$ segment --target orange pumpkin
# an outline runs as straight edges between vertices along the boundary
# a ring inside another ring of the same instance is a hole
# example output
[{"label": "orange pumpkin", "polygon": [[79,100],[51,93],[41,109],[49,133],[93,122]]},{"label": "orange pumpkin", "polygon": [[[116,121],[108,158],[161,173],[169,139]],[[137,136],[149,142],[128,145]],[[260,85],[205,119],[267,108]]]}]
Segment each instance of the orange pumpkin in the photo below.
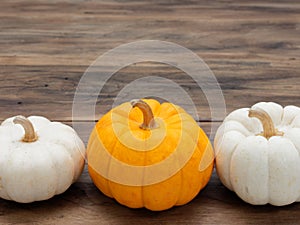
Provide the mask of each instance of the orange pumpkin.
[{"label": "orange pumpkin", "polygon": [[90,136],[87,149],[88,170],[91,177],[96,186],[106,195],[115,199],[120,203],[132,208],[138,208],[145,207],[153,211],[164,210],[176,205],[182,205],[191,201],[208,182],[212,174],[214,157],[212,146],[207,136],[190,115],[181,108],[171,103],[165,103],[161,104],[157,101],[152,99],[143,99],[124,103],[114,108],[100,119],[93,130]]}]

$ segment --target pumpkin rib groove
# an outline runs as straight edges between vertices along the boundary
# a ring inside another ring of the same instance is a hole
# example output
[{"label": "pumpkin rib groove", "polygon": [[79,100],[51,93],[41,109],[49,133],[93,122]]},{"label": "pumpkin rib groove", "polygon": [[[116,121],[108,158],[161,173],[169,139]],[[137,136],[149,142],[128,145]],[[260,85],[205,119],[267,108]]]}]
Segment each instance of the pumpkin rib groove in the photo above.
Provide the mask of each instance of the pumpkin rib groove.
[{"label": "pumpkin rib groove", "polygon": [[[176,206],[181,196],[182,192],[182,184],[183,186],[182,180],[182,176],[183,176],[182,172],[182,168],[180,169],[169,178],[171,179],[176,179],[176,182],[180,182],[180,185],[176,185],[178,188],[177,193],[175,195],[174,201],[171,203],[170,204],[167,208],[172,208],[170,207]],[[174,136],[174,131],[175,129],[177,133],[179,129],[169,127],[169,132],[170,140],[176,140],[177,138],[177,136]],[[179,159],[180,158],[176,157],[176,161],[174,162],[178,165],[175,167],[178,167],[179,163]],[[171,153],[172,154],[175,152],[173,151]],[[167,157],[165,158],[169,157],[170,153]],[[175,149],[177,149],[176,147]],[[164,180],[163,182],[165,182]],[[170,132],[171,131],[173,132]]]},{"label": "pumpkin rib groove", "polygon": [[[202,185],[202,182],[199,180],[198,184],[197,182],[198,190],[194,192],[196,193],[191,194],[191,189],[187,188],[189,189],[184,188],[184,192],[183,190],[180,194],[180,198],[179,196],[176,203],[178,205],[183,205],[191,199],[199,192]],[[182,173],[183,173],[184,170],[186,170],[188,169],[186,168],[191,166],[191,159],[192,161],[195,157],[195,153],[196,155],[198,150],[198,146],[197,143],[194,147],[194,148],[193,152],[190,157],[182,167],[183,168],[179,171]],[[183,174],[181,175],[182,179],[183,180],[187,180],[187,184],[185,184],[185,185],[190,186],[193,182],[195,177],[199,177],[195,175],[192,178],[191,176],[188,180]],[[194,141],[192,136],[191,136],[189,132],[187,136],[188,137],[193,141]],[[195,174],[198,173],[198,168],[192,168],[195,169]],[[181,188],[182,190],[184,186],[183,187],[184,183],[182,181],[181,184]],[[197,139],[198,143],[199,142],[199,138],[200,132]],[[184,196],[185,198],[182,197]],[[200,152],[199,153],[200,155]]]},{"label": "pumpkin rib groove", "polygon": [[178,173],[180,173],[180,183],[179,194],[177,195],[177,199],[175,205],[176,206],[182,205],[178,203],[179,201],[182,197],[183,193],[182,188],[183,190],[183,181],[182,183],[183,179],[183,173],[181,169]]},{"label": "pumpkin rib groove", "polygon": [[[108,180],[100,173],[99,172],[99,177],[100,175],[104,180],[105,183],[102,182],[104,181],[100,181],[100,183],[106,187],[107,188],[105,188],[108,193],[103,193],[107,196],[111,198],[113,198],[112,194],[109,187]],[[99,143],[96,142],[101,142],[101,139],[95,138],[96,139],[91,139],[92,141],[88,143],[90,144],[89,149],[94,150],[95,150],[96,152],[97,148],[93,147]],[[98,136],[98,132],[96,129],[94,132],[94,136]],[[98,173],[98,171],[93,168],[91,168],[96,173]],[[108,163],[106,171],[108,170],[109,164],[110,163]],[[103,142],[102,145],[104,146]],[[93,176],[92,179],[93,181]],[[90,168],[90,166],[88,167]]]},{"label": "pumpkin rib groove", "polygon": [[231,173],[232,175],[231,169],[232,171],[230,164],[231,166],[232,160],[233,157],[232,157],[234,153],[235,153],[237,148],[241,142],[241,141],[237,143],[232,151],[232,153],[230,157],[229,168],[229,175],[230,188],[228,187],[231,191],[233,188],[232,182],[233,184],[232,179],[233,179],[230,175]]},{"label": "pumpkin rib groove", "polygon": [[[114,199],[121,204],[124,205],[124,202],[122,202],[123,200],[118,197],[121,196],[116,190],[117,189],[121,188],[119,187],[125,188],[125,185],[121,183],[117,183],[108,179],[108,184],[110,192],[111,192]],[[124,146],[122,142],[118,141],[113,141],[114,143],[112,147],[111,145],[111,152],[110,150],[111,157],[112,157],[122,162],[122,161],[117,158],[114,154],[117,150],[116,147],[118,144],[122,146],[123,149],[124,147]],[[109,163],[108,173],[108,177],[111,175],[109,175],[111,167],[111,163]],[[114,139],[117,140],[119,140],[118,139],[117,135],[116,137],[114,132],[114,134]],[[119,123],[123,126],[125,125],[123,123]],[[126,131],[127,130],[124,130],[124,134]],[[124,162],[122,163],[126,163],[126,164],[128,163]],[[123,134],[118,134],[121,135]],[[132,207],[135,208],[137,207]],[[131,148],[130,150],[132,150]],[[141,192],[140,194],[142,194]]]},{"label": "pumpkin rib groove", "polygon": [[[267,183],[268,181],[267,185],[268,189],[267,187],[268,193],[268,202],[272,201],[271,200],[270,190],[269,192],[270,188],[270,181],[269,183],[270,179],[270,167],[268,166],[267,165],[268,169],[268,175],[269,179],[267,179]],[[270,165],[270,158],[269,156],[267,161],[268,165]],[[270,145],[268,142],[268,153],[269,151]]]},{"label": "pumpkin rib groove", "polygon": [[254,132],[253,131],[252,128],[248,127],[243,123],[241,121],[237,121],[233,119],[228,119],[230,120],[226,120],[226,123],[230,121],[235,122],[240,124],[250,133]]},{"label": "pumpkin rib groove", "polygon": [[[206,181],[206,177],[205,176],[201,176],[201,179],[199,179],[199,186],[200,188],[197,194],[196,195],[199,193],[200,189],[202,189],[206,184],[205,179]],[[198,151],[201,155],[202,156],[203,156],[206,150],[206,148],[203,153],[198,146],[197,147],[196,151]],[[203,171],[203,172],[209,168],[209,166]],[[199,166],[201,162],[201,158],[199,164]],[[201,171],[198,172],[201,173]]]},{"label": "pumpkin rib groove", "polygon": [[[107,174],[108,178],[110,176],[109,174],[111,165],[111,157],[114,157],[113,156],[113,152],[115,151],[115,147],[117,143],[117,141],[112,142],[115,144],[113,146],[111,152],[108,153],[112,156],[110,157],[109,160],[107,170]],[[105,179],[107,182],[107,186],[108,190],[111,194],[112,198],[115,198],[115,194],[112,189],[111,186],[111,181],[109,179]],[[117,139],[117,137],[114,137],[114,139]],[[106,152],[106,149],[105,150]]]},{"label": "pumpkin rib groove", "polygon": [[[55,195],[59,194],[58,189],[59,182],[57,181],[59,180],[58,177],[59,176],[57,170],[53,170],[55,171],[55,178],[56,188],[54,189],[54,193],[51,195]],[[51,159],[53,158],[50,156],[52,154],[49,152],[46,153],[49,155],[47,158],[50,159],[50,161],[53,167],[54,162],[53,164],[53,161]],[[74,177],[74,172],[72,176]],[[35,201],[38,199],[33,200]],[[72,166],[73,168],[73,165]]]},{"label": "pumpkin rib groove", "polygon": [[[161,105],[158,101],[154,100],[153,102],[155,103],[153,104],[150,103],[150,106],[153,112],[154,116],[157,115],[159,115],[161,111]],[[151,103],[151,100],[150,101]]]},{"label": "pumpkin rib groove", "polygon": [[[144,185],[145,181],[145,166],[143,169],[143,175],[142,177],[143,181],[142,179],[141,192],[141,201],[143,206],[145,206],[145,199],[144,194],[145,190],[144,186],[145,187]],[[146,165],[147,159],[147,152],[145,152],[144,157],[144,165]]]},{"label": "pumpkin rib groove", "polygon": [[[53,188],[53,190],[51,194],[49,195],[52,196],[53,196],[60,193],[57,192],[59,191],[58,188],[58,172],[56,169],[52,171],[56,174],[52,177],[55,177],[54,185],[56,182],[56,188]],[[51,154],[50,152],[46,151],[47,153],[45,154],[48,154],[47,158],[50,159],[52,159]],[[53,160],[48,160],[51,162],[51,163],[52,168],[54,164]],[[35,199],[34,200],[34,201],[38,201],[38,198],[37,198]],[[49,187],[51,185],[50,183]],[[63,193],[65,191],[64,189]],[[47,197],[46,199],[48,199]]]},{"label": "pumpkin rib groove", "polygon": [[[7,196],[1,196],[4,197],[8,197],[4,199],[8,200],[12,200],[13,198],[12,194],[10,193],[9,192],[9,188],[7,188],[7,181],[6,183],[7,178],[5,177],[5,173],[4,176],[1,177],[2,181],[2,182],[5,181],[2,184],[1,191],[5,190],[5,195]],[[13,162],[13,157],[12,157],[14,153],[13,149],[9,149],[12,150],[10,155],[9,153],[6,157],[8,157],[6,161],[5,160],[5,164],[1,166],[5,167],[4,168],[9,166],[5,165],[6,164],[8,164],[8,162]],[[12,169],[11,165],[10,168],[11,169]],[[2,171],[1,172],[2,174]]]},{"label": "pumpkin rib groove", "polygon": [[[203,172],[206,174],[207,170],[211,172],[208,174],[212,174],[212,173],[214,166],[215,157],[213,147],[209,140],[209,139],[206,135],[204,131],[200,128],[199,133],[199,139],[204,141],[205,143],[206,141],[205,148],[200,146],[199,146],[201,142],[202,141],[198,141],[198,146],[197,146],[199,151],[201,155],[201,160],[200,158],[199,166],[201,165],[202,161],[203,158],[206,153],[207,155],[207,151],[209,151],[212,155],[212,156],[211,160],[206,167]],[[209,181],[210,177],[209,175],[207,178],[207,180],[202,181],[202,184],[201,189],[205,187]],[[203,180],[205,177],[206,176],[202,176]],[[202,173],[202,171],[199,172]],[[201,150],[202,149],[204,150]]]},{"label": "pumpkin rib groove", "polygon": [[[173,125],[179,122],[177,121],[184,121],[188,118],[184,117],[182,117],[182,114],[184,113],[179,113],[181,114],[175,114],[167,118],[160,117],[163,119],[164,119],[165,123],[166,123],[170,126],[175,126]],[[179,118],[176,120],[174,120],[174,118]],[[168,122],[171,121],[173,122]],[[173,120],[175,121],[172,121]]]}]

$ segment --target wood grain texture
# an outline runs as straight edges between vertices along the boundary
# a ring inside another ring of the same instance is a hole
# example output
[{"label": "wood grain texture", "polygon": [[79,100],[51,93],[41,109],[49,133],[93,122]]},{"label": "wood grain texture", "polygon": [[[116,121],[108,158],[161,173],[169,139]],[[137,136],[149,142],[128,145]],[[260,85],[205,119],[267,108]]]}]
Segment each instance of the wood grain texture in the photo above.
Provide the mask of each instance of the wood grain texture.
[{"label": "wood grain texture", "polygon": [[91,182],[85,169],[80,180],[63,194],[46,201],[29,204],[19,204],[1,200],[0,205],[0,222],[3,224],[102,224],[120,224],[124,225],[137,224],[146,224],[144,225],[156,224],[217,224],[298,224],[299,218],[299,204],[294,204],[284,207],[258,206],[252,206],[243,202],[236,195],[225,188],[218,179],[215,172],[206,188],[191,202],[184,206],[176,207],[166,211],[158,212],[154,212],[144,209],[130,209],[119,204],[112,199],[105,197]]},{"label": "wood grain texture", "polygon": [[[0,21],[0,57],[1,81],[0,100],[1,120],[19,110],[31,115],[33,106],[35,114],[46,114],[52,119],[70,120],[72,116],[72,107],[73,95],[80,78],[91,63],[99,56],[118,45],[138,40],[155,39],[174,42],[190,49],[203,58],[217,78],[223,91],[228,113],[238,107],[246,107],[258,101],[276,101],[283,105],[294,104],[299,105],[299,28],[299,5],[296,1],[271,3],[265,2],[211,1],[174,1],[170,3],[162,1],[77,1],[73,2],[17,1],[3,1],[1,5]],[[161,65],[160,67],[143,64],[123,69],[107,83],[97,110],[97,117],[109,110],[114,98],[124,85],[138,77],[156,74],[176,81],[188,92],[196,103],[199,116],[206,120],[211,120],[205,97],[199,88],[186,74],[173,68]],[[54,109],[45,112],[46,107]]]},{"label": "wood grain texture", "polygon": [[[72,118],[73,97],[81,77],[95,59],[109,50],[123,44],[139,40],[159,40],[173,42],[190,49],[205,61],[216,77],[222,89],[228,112],[241,107],[248,107],[259,101],[274,101],[284,105],[300,105],[300,4],[298,0],[278,1],[237,1],[229,0],[209,1],[179,0],[165,1],[85,0],[66,1],[20,0],[4,0],[0,4],[0,120],[17,114],[32,115],[44,115],[51,119],[65,122],[71,124],[74,119],[83,126],[92,121],[92,117]],[[85,170],[79,181],[73,185],[67,192],[48,201],[26,204],[21,204],[0,200],[0,224],[187,224],[298,224],[300,205],[294,204],[284,207],[263,206],[255,207],[242,202],[235,194],[227,190],[220,182],[215,173],[208,185],[192,202],[184,206],[157,213],[151,212],[144,209],[136,210],[129,209],[102,195],[94,186]],[[119,92],[131,82],[149,75],[170,79],[182,87],[189,95],[195,104],[200,124],[213,140],[214,133],[210,130],[212,125],[219,125],[223,118],[212,118],[207,99],[202,90],[189,76],[180,70],[158,63],[145,62],[132,65],[114,74],[105,85],[98,97],[96,109],[96,120],[111,108]],[[177,92],[163,85],[152,90],[177,97],[182,107],[189,109],[185,101],[181,102]],[[87,142],[89,130],[82,129],[82,138]],[[85,93],[89,102],[98,93]],[[140,90],[142,96],[145,83]]]}]

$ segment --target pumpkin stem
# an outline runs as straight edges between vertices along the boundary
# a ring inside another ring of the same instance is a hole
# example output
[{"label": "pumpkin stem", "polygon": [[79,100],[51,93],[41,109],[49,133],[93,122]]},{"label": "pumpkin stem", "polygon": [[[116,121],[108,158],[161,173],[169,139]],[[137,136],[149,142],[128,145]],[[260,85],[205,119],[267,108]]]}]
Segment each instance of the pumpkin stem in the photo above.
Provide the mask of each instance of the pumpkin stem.
[{"label": "pumpkin stem", "polygon": [[22,116],[16,116],[13,121],[16,124],[20,124],[23,128],[25,130],[25,134],[22,140],[24,142],[33,142],[37,140],[37,136],[34,130],[32,123],[26,117]]},{"label": "pumpkin stem", "polygon": [[153,129],[158,127],[157,123],[155,122],[153,113],[149,105],[144,101],[140,99],[135,99],[130,102],[133,108],[136,107],[137,107],[142,111],[143,115],[143,122],[140,126],[141,129],[148,130]]},{"label": "pumpkin stem", "polygon": [[271,118],[265,111],[258,109],[254,110],[250,109],[249,112],[248,116],[257,118],[261,121],[263,128],[263,132],[259,135],[261,135],[268,139],[273,136],[283,136],[284,133],[276,129],[273,122]]}]

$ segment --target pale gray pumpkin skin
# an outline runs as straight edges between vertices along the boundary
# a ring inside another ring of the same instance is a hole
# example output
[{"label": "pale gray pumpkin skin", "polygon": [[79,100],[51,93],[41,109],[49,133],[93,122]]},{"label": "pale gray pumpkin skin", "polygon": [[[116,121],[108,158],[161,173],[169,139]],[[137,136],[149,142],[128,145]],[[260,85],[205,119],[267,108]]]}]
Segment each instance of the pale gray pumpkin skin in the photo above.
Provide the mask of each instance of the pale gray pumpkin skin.
[{"label": "pale gray pumpkin skin", "polygon": [[[286,205],[300,200],[300,108],[295,106],[287,106],[284,108],[278,104],[271,102],[261,102],[254,105],[250,108],[244,108],[236,110],[229,114],[217,131],[214,143],[217,173],[221,181],[226,187],[235,192],[240,198],[249,203],[255,205],[261,205],[269,203],[278,206]],[[250,118],[248,115],[250,110],[262,110],[268,114],[272,120],[275,128],[283,135],[276,135],[269,138],[259,135],[264,130],[261,121],[256,118]]]},{"label": "pale gray pumpkin skin", "polygon": [[15,124],[13,121],[15,117],[8,118],[0,125],[0,139],[1,143],[0,150],[0,197],[5,199],[23,203],[45,200],[50,198],[65,191],[78,179],[82,172],[85,160],[85,145],[72,128],[64,124],[57,122],[52,122],[43,117],[37,116],[31,116],[27,119],[32,123],[38,140],[31,142],[27,142],[21,141],[25,133],[24,128],[19,124]]}]

